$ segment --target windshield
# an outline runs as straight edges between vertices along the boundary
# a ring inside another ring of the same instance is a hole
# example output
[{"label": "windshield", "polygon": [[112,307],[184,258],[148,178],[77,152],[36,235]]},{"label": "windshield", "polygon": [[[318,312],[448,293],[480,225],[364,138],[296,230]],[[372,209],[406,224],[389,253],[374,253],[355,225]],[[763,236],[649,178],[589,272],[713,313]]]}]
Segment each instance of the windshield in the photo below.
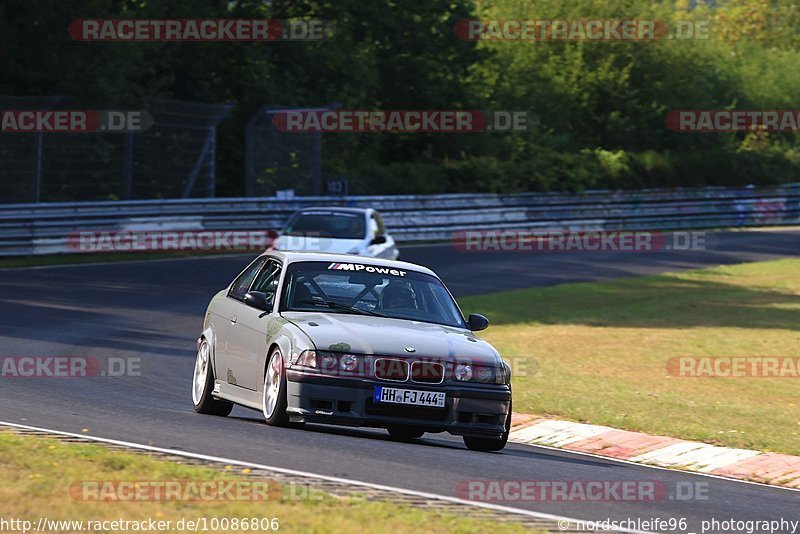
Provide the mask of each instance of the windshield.
[{"label": "windshield", "polygon": [[294,214],[285,226],[284,234],[298,236],[349,239],[364,239],[366,234],[365,217],[363,213],[353,213],[322,210],[318,211],[305,211]]},{"label": "windshield", "polygon": [[433,276],[418,272],[354,263],[301,262],[291,264],[287,270],[280,311],[310,311],[332,313],[375,315],[440,324],[460,328],[465,328],[462,316],[456,304],[440,280]]}]

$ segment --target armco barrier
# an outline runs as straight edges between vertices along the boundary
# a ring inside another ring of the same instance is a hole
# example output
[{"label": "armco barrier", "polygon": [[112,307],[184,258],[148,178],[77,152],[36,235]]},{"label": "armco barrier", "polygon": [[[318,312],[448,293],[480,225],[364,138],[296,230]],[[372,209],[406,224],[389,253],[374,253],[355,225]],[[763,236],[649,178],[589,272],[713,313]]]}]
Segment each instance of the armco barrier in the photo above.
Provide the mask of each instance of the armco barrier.
[{"label": "armco barrier", "polygon": [[0,255],[44,254],[58,252],[74,252],[65,245],[67,236],[75,232],[92,230],[195,229],[278,229],[292,212],[303,207],[333,205],[376,208],[383,214],[386,225],[399,242],[447,240],[459,230],[500,228],[593,230],[602,229],[677,229],[800,224],[800,183],[769,187],[674,189],[653,189],[633,191],[591,191],[579,194],[547,193],[500,194],[468,194],[331,197],[298,197],[287,200],[274,197],[20,204],[0,205]]}]

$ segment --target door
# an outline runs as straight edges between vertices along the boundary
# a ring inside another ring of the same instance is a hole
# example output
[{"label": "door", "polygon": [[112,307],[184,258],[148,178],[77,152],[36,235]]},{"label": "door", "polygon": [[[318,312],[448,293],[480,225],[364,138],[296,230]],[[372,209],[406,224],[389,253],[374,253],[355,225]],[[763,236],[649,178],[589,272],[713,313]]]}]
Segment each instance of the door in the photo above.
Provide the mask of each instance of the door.
[{"label": "door", "polygon": [[266,331],[267,317],[274,307],[274,303],[281,271],[281,264],[270,258],[258,272],[248,291],[259,291],[266,294],[269,305],[269,312],[246,305],[243,301],[245,292],[241,294],[241,299],[238,303],[236,322],[230,327],[231,334],[229,343],[228,362],[235,385],[254,391],[258,389],[263,380],[264,362],[268,347]]},{"label": "door", "polygon": [[219,317],[215,318],[220,327],[214,329],[217,337],[216,350],[216,379],[234,385],[239,385],[237,364],[237,345],[236,340],[238,333],[236,326],[243,311],[249,307],[243,304],[244,295],[248,292],[256,277],[266,263],[267,259],[262,257],[257,259],[248,266],[231,285],[226,297],[219,307]]}]

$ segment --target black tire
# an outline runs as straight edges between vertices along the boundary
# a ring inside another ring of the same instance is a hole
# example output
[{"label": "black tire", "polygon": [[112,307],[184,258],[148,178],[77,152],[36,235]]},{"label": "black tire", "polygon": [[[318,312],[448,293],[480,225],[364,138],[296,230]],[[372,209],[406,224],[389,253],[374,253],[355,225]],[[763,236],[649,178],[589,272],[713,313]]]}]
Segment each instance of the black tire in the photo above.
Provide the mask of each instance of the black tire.
[{"label": "black tire", "polygon": [[[234,405],[232,402],[214,398],[212,393],[215,379],[213,367],[211,360],[210,346],[204,338],[199,348],[193,380],[197,380],[198,365],[201,365],[202,351],[206,350],[205,371],[205,377],[202,394],[198,395],[193,389],[193,403],[194,409],[197,413],[210,415],[225,416],[230,414]],[[194,399],[199,396],[197,400]]]},{"label": "black tire", "polygon": [[485,452],[494,452],[502,450],[506,446],[510,432],[511,422],[511,404],[509,404],[508,414],[506,420],[504,433],[500,439],[463,436],[463,440],[467,448],[474,451]]},{"label": "black tire", "polygon": [[[287,383],[285,369],[283,359],[280,350],[277,348],[272,351],[265,368],[262,396],[262,410],[265,420],[268,425],[281,427],[289,425],[289,418],[286,412],[287,404]],[[278,368],[277,384],[279,388],[276,394],[275,405],[271,414],[268,413],[267,397],[269,384],[268,379],[274,384],[275,374],[274,376],[273,362]]]},{"label": "black tire", "polygon": [[392,439],[403,441],[409,441],[420,438],[426,432],[409,426],[395,425],[393,426],[389,426],[387,429]]}]

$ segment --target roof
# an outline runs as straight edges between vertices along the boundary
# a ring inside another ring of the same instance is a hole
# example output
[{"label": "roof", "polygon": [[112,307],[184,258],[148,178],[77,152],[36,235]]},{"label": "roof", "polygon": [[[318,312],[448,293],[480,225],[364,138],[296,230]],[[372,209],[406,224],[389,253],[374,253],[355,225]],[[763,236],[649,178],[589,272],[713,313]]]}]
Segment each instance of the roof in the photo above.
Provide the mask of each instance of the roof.
[{"label": "roof", "polygon": [[360,256],[349,254],[340,254],[313,252],[291,251],[269,251],[264,255],[275,257],[282,260],[286,264],[298,262],[310,262],[314,261],[351,263],[413,271],[431,275],[439,278],[436,274],[428,268],[415,264],[409,262]]}]

